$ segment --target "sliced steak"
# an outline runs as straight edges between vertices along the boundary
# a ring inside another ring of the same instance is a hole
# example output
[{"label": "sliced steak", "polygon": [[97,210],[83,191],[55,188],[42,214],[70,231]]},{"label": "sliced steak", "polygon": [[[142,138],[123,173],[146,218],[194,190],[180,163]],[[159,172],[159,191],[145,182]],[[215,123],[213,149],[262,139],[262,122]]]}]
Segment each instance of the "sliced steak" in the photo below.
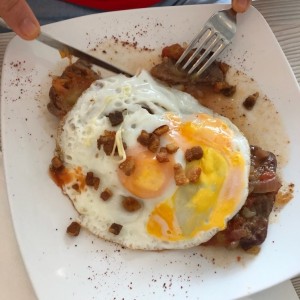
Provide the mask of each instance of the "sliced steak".
[{"label": "sliced steak", "polygon": [[82,93],[96,80],[100,78],[99,74],[93,71],[90,64],[82,60],[77,60],[76,62],[70,65],[63,71],[62,75],[57,77],[53,78],[51,87],[49,93],[50,101],[47,106],[49,111],[53,114],[58,117],[63,117],[73,106]]},{"label": "sliced steak", "polygon": [[185,49],[178,44],[175,44],[170,46],[163,48],[162,53],[163,61],[159,64],[153,67],[151,71],[152,76],[171,85],[180,84],[189,84],[187,85],[196,84],[206,84],[213,85],[217,82],[221,82],[225,81],[225,76],[224,69],[218,62],[214,62],[201,76],[197,77],[190,75],[188,75],[186,71],[181,70],[174,65],[178,59]]}]

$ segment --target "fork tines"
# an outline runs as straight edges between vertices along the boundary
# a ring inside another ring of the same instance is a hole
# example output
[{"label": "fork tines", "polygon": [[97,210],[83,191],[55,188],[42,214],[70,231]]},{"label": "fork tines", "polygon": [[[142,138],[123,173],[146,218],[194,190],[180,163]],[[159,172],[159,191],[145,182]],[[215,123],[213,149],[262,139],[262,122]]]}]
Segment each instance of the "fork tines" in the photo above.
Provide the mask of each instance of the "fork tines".
[{"label": "fork tines", "polygon": [[181,69],[186,70],[190,65],[191,67],[188,72],[189,75],[195,72],[196,76],[199,76],[216,58],[222,51],[226,47],[226,42],[219,32],[215,31],[213,28],[206,25],[200,32],[193,40],[189,45],[176,63],[177,67],[178,66],[182,65]]},{"label": "fork tines", "polygon": [[176,66],[184,70],[186,70],[189,75],[193,73],[198,76],[213,62],[232,40],[236,30],[236,13],[231,9],[227,10],[224,10],[217,13],[210,18],[196,37],[192,41],[183,53],[176,63]]}]

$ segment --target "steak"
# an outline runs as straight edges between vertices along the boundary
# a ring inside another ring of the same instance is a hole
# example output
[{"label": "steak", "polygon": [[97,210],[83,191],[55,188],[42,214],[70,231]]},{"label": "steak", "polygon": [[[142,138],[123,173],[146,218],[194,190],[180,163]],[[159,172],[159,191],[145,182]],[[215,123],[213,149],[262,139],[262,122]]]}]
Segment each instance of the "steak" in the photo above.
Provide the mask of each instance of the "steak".
[{"label": "steak", "polygon": [[47,107],[50,112],[51,113],[58,117],[63,117],[73,106],[82,93],[96,80],[100,78],[99,74],[93,71],[90,64],[82,60],[77,60],[76,62],[70,65],[63,71],[62,75],[57,77],[53,78],[52,85],[50,89],[49,94],[50,101]]},{"label": "steak", "polygon": [[196,86],[199,90],[199,87],[204,86],[211,86],[215,92],[219,92],[228,97],[232,96],[236,91],[235,87],[227,83],[225,79],[226,74],[229,68],[229,66],[224,63],[218,62],[214,62],[199,76],[189,75],[186,70],[183,70],[175,65],[178,59],[185,49],[178,44],[174,44],[163,48],[162,53],[162,57],[163,59],[161,63],[154,66],[151,70],[151,75],[156,78],[170,85],[176,85],[180,84],[184,85],[185,89],[188,90]]}]

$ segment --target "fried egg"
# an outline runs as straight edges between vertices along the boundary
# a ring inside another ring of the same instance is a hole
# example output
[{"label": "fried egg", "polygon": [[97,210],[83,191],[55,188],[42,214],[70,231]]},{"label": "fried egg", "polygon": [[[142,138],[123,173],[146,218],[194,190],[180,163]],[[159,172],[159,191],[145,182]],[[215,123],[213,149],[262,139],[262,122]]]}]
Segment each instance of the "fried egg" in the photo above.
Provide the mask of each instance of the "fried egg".
[{"label": "fried egg", "polygon": [[[231,121],[202,106],[189,94],[162,85],[154,80],[145,70],[131,78],[119,75],[97,81],[82,94],[73,108],[62,121],[58,137],[58,148],[65,167],[62,190],[71,200],[79,215],[79,222],[92,233],[106,240],[115,242],[129,248],[149,250],[172,249],[181,249],[196,246],[207,241],[219,231],[225,229],[228,221],[238,212],[244,203],[248,194],[248,181],[250,162],[249,144],[245,137]],[[157,151],[151,150],[137,140],[142,132],[152,133],[165,124],[169,129],[159,137],[160,148],[169,145],[176,145],[176,152],[167,155],[169,161],[159,162],[157,158]],[[175,178],[175,164],[181,167],[183,177],[191,171],[198,170],[201,174],[194,180],[178,184]],[[115,136],[112,154],[107,154],[97,140],[108,132],[114,132]],[[201,158],[190,161],[186,159],[186,151],[195,147],[201,147],[203,154]],[[122,112],[123,122],[113,127],[108,115],[117,111]],[[133,171],[127,174],[119,166],[131,158],[134,164]],[[101,179],[97,185],[88,185],[85,178],[90,171],[94,177]],[[124,199],[133,199],[139,206],[133,210],[124,208]]]}]

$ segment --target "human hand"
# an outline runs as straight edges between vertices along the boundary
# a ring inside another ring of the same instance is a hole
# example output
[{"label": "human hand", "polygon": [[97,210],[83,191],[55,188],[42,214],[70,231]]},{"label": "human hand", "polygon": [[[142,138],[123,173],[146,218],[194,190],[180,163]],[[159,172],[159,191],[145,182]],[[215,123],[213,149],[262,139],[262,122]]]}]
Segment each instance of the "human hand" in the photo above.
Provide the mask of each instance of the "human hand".
[{"label": "human hand", "polygon": [[249,7],[250,6],[252,1],[250,0],[232,0],[232,4],[233,10],[237,12],[238,13],[242,13],[246,11]]},{"label": "human hand", "polygon": [[37,37],[40,31],[40,27],[39,23],[31,9],[25,0],[0,0],[0,15],[5,21],[10,28],[14,31],[22,38],[26,40],[31,40]]}]

